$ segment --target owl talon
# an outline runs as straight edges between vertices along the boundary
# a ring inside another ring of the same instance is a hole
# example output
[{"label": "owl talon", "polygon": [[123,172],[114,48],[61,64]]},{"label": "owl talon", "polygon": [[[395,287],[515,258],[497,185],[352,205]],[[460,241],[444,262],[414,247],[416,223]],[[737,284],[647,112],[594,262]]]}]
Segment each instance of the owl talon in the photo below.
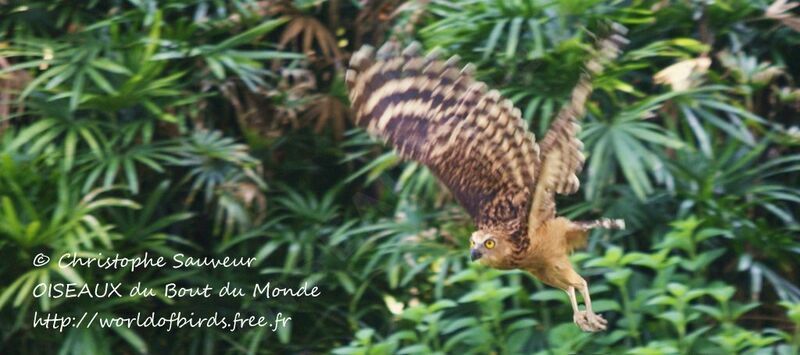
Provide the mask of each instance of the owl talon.
[{"label": "owl talon", "polygon": [[601,316],[592,312],[580,311],[575,313],[573,317],[574,321],[578,327],[582,330],[586,332],[595,332],[602,331],[606,330],[607,321]]}]

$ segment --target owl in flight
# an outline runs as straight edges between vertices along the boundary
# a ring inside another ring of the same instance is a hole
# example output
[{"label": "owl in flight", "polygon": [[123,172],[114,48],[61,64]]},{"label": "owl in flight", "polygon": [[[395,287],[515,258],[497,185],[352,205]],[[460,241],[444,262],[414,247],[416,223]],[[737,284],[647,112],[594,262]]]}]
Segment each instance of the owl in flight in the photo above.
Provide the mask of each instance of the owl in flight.
[{"label": "owl in flight", "polygon": [[[592,90],[591,78],[602,70],[603,65],[617,56],[620,48],[626,41],[622,35],[626,29],[614,25],[614,34],[600,41],[571,95],[571,99],[558,114],[544,138],[538,144],[516,108],[496,90],[488,90],[486,84],[473,79],[470,64],[460,70],[456,56],[443,62],[434,54],[422,57],[419,44],[413,44],[401,51],[396,43],[390,41],[376,52],[367,45],[352,56],[345,78],[357,125],[392,145],[402,158],[418,161],[427,166],[449,189],[474,220],[477,229],[470,237],[471,259],[493,268],[526,270],[546,284],[562,289],[568,294],[574,313],[573,320],[582,330],[592,332],[605,330],[607,321],[592,311],[587,283],[574,269],[568,257],[572,250],[585,245],[588,231],[594,228],[624,228],[623,220],[572,221],[556,215],[555,194],[572,194],[579,189],[578,175],[584,163],[583,145],[577,137],[580,127],[577,120],[583,116],[585,103]],[[575,291],[581,292],[586,310],[579,310]]]}]

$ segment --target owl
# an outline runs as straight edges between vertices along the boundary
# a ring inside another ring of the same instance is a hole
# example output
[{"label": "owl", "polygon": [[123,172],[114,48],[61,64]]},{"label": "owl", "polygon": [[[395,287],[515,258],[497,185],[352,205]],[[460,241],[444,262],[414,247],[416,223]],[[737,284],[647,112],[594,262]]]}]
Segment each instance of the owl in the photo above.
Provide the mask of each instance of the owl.
[{"label": "owl", "polygon": [[[585,103],[592,90],[591,78],[602,70],[604,64],[616,57],[625,40],[622,26],[614,26],[614,34],[599,41],[594,56],[587,64],[568,102],[557,115],[545,136],[538,143],[517,108],[496,90],[489,90],[484,83],[473,79],[473,65],[459,66],[457,56],[441,61],[436,53],[422,56],[420,44],[415,43],[402,50],[395,42],[388,42],[377,51],[366,45],[353,55],[345,76],[356,124],[394,147],[401,157],[423,163],[447,187],[472,218],[476,227],[469,240],[471,259],[492,268],[525,270],[546,284],[567,292],[574,313],[573,320],[584,331],[594,332],[606,329],[607,323],[603,317],[593,312],[587,282],[575,271],[568,257],[573,250],[585,245],[588,232],[593,228],[622,229],[625,221],[606,219],[587,221],[573,221],[556,215],[555,194],[573,194],[580,185],[577,175],[584,165],[583,145],[576,135],[580,129],[578,121],[584,113]],[[586,309],[579,310],[576,293],[581,294]]]}]

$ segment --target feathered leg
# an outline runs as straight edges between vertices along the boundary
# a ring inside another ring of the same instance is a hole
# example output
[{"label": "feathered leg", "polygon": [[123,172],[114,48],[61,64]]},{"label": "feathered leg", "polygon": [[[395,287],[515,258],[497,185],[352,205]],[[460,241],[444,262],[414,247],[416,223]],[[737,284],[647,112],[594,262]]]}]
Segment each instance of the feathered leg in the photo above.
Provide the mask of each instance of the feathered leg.
[{"label": "feathered leg", "polygon": [[[593,221],[581,221],[575,222],[559,217],[549,222],[544,230],[540,232],[540,238],[536,238],[534,247],[537,252],[535,262],[524,268],[544,283],[563,290],[567,293],[574,312],[573,318],[576,325],[584,331],[591,332],[606,330],[607,321],[593,311],[587,283],[575,270],[568,257],[569,252],[584,245],[589,230],[593,228],[620,228],[624,226],[624,221],[604,219]],[[585,305],[585,310],[581,311],[578,305],[576,290],[580,292]]]},{"label": "feathered leg", "polygon": [[[584,331],[589,332],[594,332],[606,330],[607,321],[601,316],[592,311],[591,301],[588,290],[588,286],[585,281],[581,277],[581,283],[577,286],[569,286],[566,291],[568,295],[574,312],[573,319],[576,324]],[[583,298],[586,310],[580,311],[578,307],[576,294],[575,292],[576,288],[579,290]]]},{"label": "feathered leg", "polygon": [[[569,287],[565,290],[570,298],[574,313],[573,317],[576,324],[583,330],[589,332],[593,332],[605,330],[607,322],[602,316],[596,314],[592,311],[591,300],[586,281],[573,271],[570,277]],[[571,250],[577,247],[581,247],[585,244],[588,231],[595,228],[614,229],[624,229],[625,225],[624,220],[603,218],[598,220],[590,221],[578,221],[572,222],[571,230],[565,235],[568,247]],[[577,304],[576,289],[580,292],[585,304],[585,311],[580,311]]]},{"label": "feathered leg", "polygon": [[[573,319],[577,326],[587,332],[595,332],[605,330],[607,322],[603,317],[593,312],[587,284],[585,280],[576,272],[566,256],[552,261],[549,266],[527,269],[532,274],[546,284],[564,290],[568,296],[574,312]],[[585,310],[580,311],[577,300],[576,290],[581,293],[585,306]]]}]

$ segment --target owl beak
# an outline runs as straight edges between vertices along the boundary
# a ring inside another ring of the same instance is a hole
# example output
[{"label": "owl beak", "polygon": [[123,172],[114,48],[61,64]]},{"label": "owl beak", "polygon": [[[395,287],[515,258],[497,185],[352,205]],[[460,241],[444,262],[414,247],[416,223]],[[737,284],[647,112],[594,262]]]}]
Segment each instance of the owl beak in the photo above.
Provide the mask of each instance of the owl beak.
[{"label": "owl beak", "polygon": [[471,261],[474,261],[481,258],[482,256],[481,252],[479,250],[475,249],[471,249],[470,253]]}]

